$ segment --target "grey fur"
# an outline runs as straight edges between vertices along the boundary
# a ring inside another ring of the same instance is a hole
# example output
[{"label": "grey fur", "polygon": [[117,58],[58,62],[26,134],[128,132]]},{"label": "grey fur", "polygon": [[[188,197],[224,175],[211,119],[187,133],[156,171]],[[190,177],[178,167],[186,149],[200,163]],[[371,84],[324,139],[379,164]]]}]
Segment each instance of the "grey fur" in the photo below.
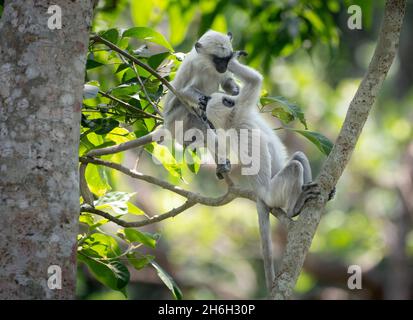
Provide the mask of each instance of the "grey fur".
[{"label": "grey fur", "polygon": [[[197,44],[186,57],[180,67],[172,83],[175,88],[179,91],[187,102],[193,109],[195,113],[201,115],[204,102],[213,93],[218,91],[220,86],[230,95],[235,95],[239,93],[239,88],[232,77],[231,73],[227,71],[223,73],[217,72],[211,56],[222,57],[232,56],[233,52],[230,36],[210,30],[203,35],[198,41]],[[164,108],[165,128],[169,130],[174,138],[176,138],[183,135],[175,135],[175,127],[176,121],[183,121],[183,133],[189,129],[194,128],[201,130],[205,138],[205,141],[199,141],[199,146],[205,146],[207,135],[214,135],[214,132],[207,132],[207,128],[197,115],[189,113],[187,109],[182,105],[172,92],[168,92],[165,99]],[[229,170],[226,158],[218,156],[215,150],[210,150],[213,154],[217,163],[221,165],[220,172],[228,172]],[[185,141],[176,141],[183,145]],[[212,141],[216,141],[215,136]]]},{"label": "grey fur", "polygon": [[[218,128],[226,130],[234,129],[239,133],[241,129],[247,129],[250,140],[254,129],[258,129],[260,133],[260,152],[257,160],[260,166],[257,174],[249,176],[249,180],[257,194],[257,206],[267,287],[270,291],[274,277],[274,271],[272,259],[269,214],[269,208],[283,208],[290,218],[297,215],[301,210],[306,201],[319,193],[317,184],[311,183],[312,175],[309,161],[303,152],[296,152],[288,161],[285,147],[279,138],[259,114],[256,107],[259,100],[263,77],[256,70],[241,64],[235,58],[228,63],[228,69],[241,80],[243,85],[238,96],[232,97],[222,93],[214,93],[208,102],[206,111],[208,119]],[[231,99],[235,103],[231,104],[223,99]],[[251,142],[247,150],[251,154]],[[238,150],[234,150],[240,155]]]}]

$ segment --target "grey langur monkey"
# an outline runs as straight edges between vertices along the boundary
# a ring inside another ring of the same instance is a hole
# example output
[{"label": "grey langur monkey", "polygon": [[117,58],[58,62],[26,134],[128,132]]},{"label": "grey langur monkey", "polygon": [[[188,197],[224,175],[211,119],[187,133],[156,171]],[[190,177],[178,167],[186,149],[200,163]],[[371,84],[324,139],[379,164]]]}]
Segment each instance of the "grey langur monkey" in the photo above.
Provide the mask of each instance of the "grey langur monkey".
[{"label": "grey langur monkey", "polygon": [[[257,194],[257,207],[267,289],[271,290],[274,274],[272,256],[269,215],[270,208],[283,208],[289,217],[299,214],[304,204],[308,199],[316,196],[319,192],[318,186],[312,182],[312,174],[309,162],[304,153],[296,152],[288,161],[285,147],[276,134],[258,113],[256,106],[258,102],[263,79],[260,73],[253,69],[240,63],[235,58],[230,60],[227,68],[243,83],[238,96],[230,96],[223,93],[214,93],[208,102],[206,112],[207,118],[218,128],[226,130],[235,129],[239,138],[240,143],[244,143],[240,138],[240,133],[243,128],[248,134],[248,154],[254,154],[251,150],[253,142],[253,131],[258,132],[259,136],[259,150],[256,154],[259,166],[257,174],[246,176]],[[234,152],[241,158],[241,148]]]},{"label": "grey langur monkey", "polygon": [[[195,128],[201,130],[206,140],[208,135],[212,135],[212,141],[216,143],[216,138],[215,133],[207,128],[200,118],[199,115],[206,121],[204,112],[209,96],[213,93],[218,91],[220,86],[224,91],[230,95],[237,95],[240,89],[227,69],[228,62],[234,55],[231,42],[232,38],[232,33],[224,34],[210,30],[203,35],[197,42],[194,47],[185,58],[172,82],[172,84],[191,107],[198,116],[189,112],[187,108],[176,98],[172,92],[167,93],[164,103],[164,126],[181,145],[185,145],[184,141],[178,141],[179,137],[183,137],[185,132],[189,129]],[[230,172],[230,164],[224,155],[220,157],[214,148],[210,150],[215,157],[217,165],[217,173],[218,177],[222,178],[222,173]],[[178,132],[177,121],[182,121],[182,128],[183,132]],[[203,146],[206,141],[195,141],[196,145]],[[175,135],[176,128],[178,134]]]}]

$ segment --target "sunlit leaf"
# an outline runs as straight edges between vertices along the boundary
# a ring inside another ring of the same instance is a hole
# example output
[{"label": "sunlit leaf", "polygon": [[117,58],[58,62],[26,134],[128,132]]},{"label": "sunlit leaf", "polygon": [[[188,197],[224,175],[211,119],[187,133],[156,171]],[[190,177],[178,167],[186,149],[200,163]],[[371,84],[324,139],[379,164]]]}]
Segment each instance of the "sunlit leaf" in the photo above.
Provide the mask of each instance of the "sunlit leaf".
[{"label": "sunlit leaf", "polygon": [[182,177],[182,167],[181,169],[182,163],[180,165],[173,156],[169,149],[165,146],[160,145],[154,142],[154,143],[147,145],[145,149],[150,153],[151,153],[153,157],[163,165],[163,166],[172,176],[180,178]]},{"label": "sunlit leaf", "polygon": [[110,185],[108,184],[106,175],[103,169],[99,166],[97,166],[93,164],[88,164],[85,175],[90,191],[98,196],[103,196],[107,191],[111,189]]},{"label": "sunlit leaf", "polygon": [[129,193],[116,191],[117,192],[109,192],[102,196],[97,200],[94,203],[95,208],[114,215],[120,215],[128,213],[128,202],[131,196]]},{"label": "sunlit leaf", "polygon": [[141,232],[138,230],[131,228],[126,228],[124,229],[125,237],[131,242],[138,242],[143,244],[149,247],[154,248],[156,247],[156,242],[158,238],[158,236],[157,235],[153,235],[149,233],[145,232]]},{"label": "sunlit leaf", "polygon": [[122,37],[131,37],[142,40],[150,41],[150,42],[158,44],[168,49],[168,50],[172,52],[174,51],[172,47],[168,42],[163,35],[152,29],[145,27],[133,27],[123,32]]},{"label": "sunlit leaf", "polygon": [[79,218],[79,222],[86,224],[90,226],[92,226],[95,222],[93,217],[92,214],[84,212],[84,213],[81,214]]},{"label": "sunlit leaf", "polygon": [[128,213],[131,214],[138,215],[142,215],[144,214],[143,210],[142,210],[130,202],[127,203]]},{"label": "sunlit leaf", "polygon": [[296,119],[300,121],[307,130],[307,125],[304,113],[303,112],[300,107],[281,96],[275,97],[262,97],[260,100],[262,106],[265,111],[269,108],[267,106],[273,107],[272,114],[286,124]]},{"label": "sunlit leaf", "polygon": [[154,261],[152,261],[151,264],[156,270],[159,277],[165,284],[172,293],[175,299],[178,300],[182,300],[183,296],[181,291],[171,276],[167,273]]},{"label": "sunlit leaf", "polygon": [[185,148],[185,162],[190,170],[192,172],[196,174],[199,170],[201,165],[201,159],[196,152],[192,150],[189,148]]},{"label": "sunlit leaf", "polygon": [[120,291],[124,293],[126,292],[122,291],[129,282],[130,278],[130,274],[128,270],[125,265],[118,260],[104,261],[81,254],[78,254],[79,261],[84,262],[87,266],[90,271],[97,280],[106,286],[114,290]]},{"label": "sunlit leaf", "polygon": [[106,135],[106,138],[111,140],[117,144],[119,144],[124,143],[133,139],[134,138],[134,134],[129,132],[127,129],[119,127],[116,127]]},{"label": "sunlit leaf", "polygon": [[151,255],[147,255],[139,257],[134,253],[131,253],[127,255],[128,260],[135,269],[140,270],[142,269],[153,261],[155,257]]},{"label": "sunlit leaf", "polygon": [[304,130],[290,129],[302,135],[312,142],[323,154],[328,155],[331,151],[333,144],[329,139],[320,133],[311,131]]},{"label": "sunlit leaf", "polygon": [[109,258],[115,258],[121,254],[121,251],[117,242],[113,237],[102,233],[93,233],[86,238],[83,242],[81,246],[82,250],[88,255],[96,258],[100,258],[104,259]]}]

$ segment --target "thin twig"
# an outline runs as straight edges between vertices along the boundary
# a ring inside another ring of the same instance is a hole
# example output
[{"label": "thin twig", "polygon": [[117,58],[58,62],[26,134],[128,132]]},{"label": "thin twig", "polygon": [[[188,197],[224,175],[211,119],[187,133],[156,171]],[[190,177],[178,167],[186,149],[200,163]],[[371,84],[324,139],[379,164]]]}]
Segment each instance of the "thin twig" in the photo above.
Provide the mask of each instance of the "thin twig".
[{"label": "thin twig", "polygon": [[138,71],[137,70],[134,62],[132,62],[132,65],[128,63],[126,59],[120,54],[118,52],[118,55],[123,62],[125,64],[130,66],[134,72],[141,87],[149,103],[158,114],[162,117],[163,117],[163,114],[162,113],[154,103],[151,99],[141,78]]},{"label": "thin twig", "polygon": [[99,156],[117,153],[142,146],[151,143],[155,141],[154,138],[156,137],[157,131],[153,131],[148,134],[137,139],[120,144],[104,148],[90,150],[87,154],[87,156]]},{"label": "thin twig", "polygon": [[111,95],[102,91],[99,90],[99,94],[120,104],[127,108],[132,110],[143,114],[147,116],[148,117],[153,118],[158,120],[163,121],[163,118],[157,116],[149,113],[134,106]]},{"label": "thin twig", "polygon": [[168,81],[162,77],[159,73],[149,66],[143,63],[135,57],[124,50],[123,50],[114,44],[98,35],[92,37],[93,41],[102,43],[130,60],[134,63],[147,71],[153,75],[173,93],[182,104],[188,108],[191,113],[192,109],[188,105],[186,101]]}]

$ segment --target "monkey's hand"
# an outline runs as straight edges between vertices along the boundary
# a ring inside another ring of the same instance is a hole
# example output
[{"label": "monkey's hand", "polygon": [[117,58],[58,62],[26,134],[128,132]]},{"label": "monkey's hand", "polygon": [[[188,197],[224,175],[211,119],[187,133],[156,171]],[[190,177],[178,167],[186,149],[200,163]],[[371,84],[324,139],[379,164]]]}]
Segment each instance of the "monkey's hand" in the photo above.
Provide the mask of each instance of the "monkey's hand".
[{"label": "monkey's hand", "polygon": [[237,59],[243,56],[246,57],[244,56],[248,56],[248,53],[247,52],[243,50],[238,50],[240,51],[234,51],[232,57],[232,58],[236,58]]},{"label": "monkey's hand", "polygon": [[208,102],[211,98],[212,97],[208,96],[203,95],[199,97],[198,104],[200,108],[202,111],[206,111],[206,109]]},{"label": "monkey's hand", "polygon": [[223,174],[231,171],[231,164],[229,160],[230,159],[226,159],[226,163],[224,164],[217,164],[216,175],[219,180],[225,179],[224,178]]},{"label": "monkey's hand", "polygon": [[239,86],[235,84],[235,87],[234,85],[231,91],[231,95],[236,96],[239,94],[240,90]]}]

